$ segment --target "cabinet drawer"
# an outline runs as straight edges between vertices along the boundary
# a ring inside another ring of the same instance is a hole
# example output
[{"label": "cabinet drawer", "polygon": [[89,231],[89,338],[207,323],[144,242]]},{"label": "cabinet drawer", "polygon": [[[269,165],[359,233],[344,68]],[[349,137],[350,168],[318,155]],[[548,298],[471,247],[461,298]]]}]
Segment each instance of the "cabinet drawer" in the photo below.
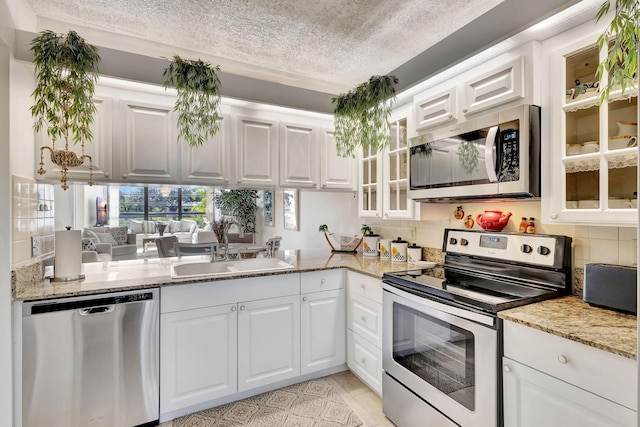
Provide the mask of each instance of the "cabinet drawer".
[{"label": "cabinet drawer", "polygon": [[354,294],[349,300],[347,312],[348,314],[347,327],[367,340],[378,347],[382,347],[382,305]]},{"label": "cabinet drawer", "polygon": [[356,295],[370,299],[377,303],[382,304],[382,293],[381,280],[379,279],[349,271],[347,278],[349,293],[349,295]]},{"label": "cabinet drawer", "polygon": [[345,274],[345,269],[339,269],[337,270],[326,270],[314,272],[302,273],[300,281],[302,294],[316,292],[331,290],[342,289],[344,288]]},{"label": "cabinet drawer", "polygon": [[636,387],[637,369],[636,361],[531,328],[508,321],[504,323],[504,355],[510,358],[555,377],[637,411],[637,391]]},{"label": "cabinet drawer", "polygon": [[352,331],[347,331],[348,351],[348,367],[371,388],[380,395],[382,394],[382,352],[380,348],[373,345]]},{"label": "cabinet drawer", "polygon": [[224,280],[169,286],[161,287],[161,313],[192,309],[239,302],[266,299],[299,294],[299,273],[268,276],[260,276],[240,279]]}]

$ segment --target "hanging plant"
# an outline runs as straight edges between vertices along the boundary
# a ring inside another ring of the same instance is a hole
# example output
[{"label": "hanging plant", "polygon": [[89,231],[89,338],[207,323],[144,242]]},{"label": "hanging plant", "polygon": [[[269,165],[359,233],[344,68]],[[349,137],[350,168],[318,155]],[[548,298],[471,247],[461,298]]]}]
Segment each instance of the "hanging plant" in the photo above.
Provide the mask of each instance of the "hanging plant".
[{"label": "hanging plant", "polygon": [[395,98],[395,85],[399,80],[394,76],[372,76],[368,81],[357,86],[349,92],[341,94],[331,100],[335,105],[334,114],[336,147],[338,154],[344,157],[354,157],[356,148],[361,147],[365,150],[370,149],[378,151],[389,145],[391,138],[389,130],[389,120]]},{"label": "hanging plant", "polygon": [[410,145],[410,154],[414,155],[417,154],[428,157],[432,154],[432,142],[428,141],[429,138],[425,135],[419,135],[409,139]]},{"label": "hanging plant", "polygon": [[[623,95],[629,89],[635,89],[635,83],[638,78],[638,44],[640,40],[640,6],[637,0],[615,0],[615,14],[609,25],[599,37],[597,43],[600,49],[608,48],[607,56],[601,61],[597,69],[596,75],[600,81],[606,72],[608,83],[601,87],[600,98],[600,103],[606,102],[609,98],[611,88],[620,88]],[[596,22],[605,17],[611,8],[611,0],[606,0],[601,6],[596,15]]]},{"label": "hanging plant", "polygon": [[220,70],[219,66],[214,66],[201,60],[187,60],[174,55],[170,64],[163,72],[165,88],[174,87],[177,91],[177,98],[174,111],[178,112],[178,124],[179,134],[189,146],[194,147],[202,146],[208,137],[214,136],[219,129],[219,122],[221,118],[219,113],[220,97],[219,92],[221,83],[217,74]]},{"label": "hanging plant", "polygon": [[[37,173],[45,174],[43,156],[45,150],[49,150],[52,162],[60,167],[62,186],[66,191],[68,178],[67,173],[68,168],[82,165],[87,158],[90,162],[90,171],[89,184],[93,185],[92,172],[92,158],[84,153],[84,143],[92,141],[93,137],[90,127],[93,121],[96,110],[93,100],[98,74],[98,65],[100,58],[96,47],[88,43],[74,31],[70,31],[66,34],[59,34],[46,29],[32,41],[31,46],[35,68],[36,86],[32,94],[34,103],[30,110],[35,119],[34,130],[39,133],[44,126],[52,141],[51,147],[45,146],[41,147],[41,158],[40,167]],[[69,139],[71,135],[74,144],[80,143],[82,151],[79,156],[69,149]],[[64,149],[56,149],[56,142],[60,139],[64,140]]]}]

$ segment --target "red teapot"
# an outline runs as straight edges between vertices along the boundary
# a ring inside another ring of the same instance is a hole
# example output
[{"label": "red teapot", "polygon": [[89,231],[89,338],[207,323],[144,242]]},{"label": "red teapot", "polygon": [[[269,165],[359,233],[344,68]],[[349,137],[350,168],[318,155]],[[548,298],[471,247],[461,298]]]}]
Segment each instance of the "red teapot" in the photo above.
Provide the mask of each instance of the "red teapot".
[{"label": "red teapot", "polygon": [[477,214],[476,222],[485,230],[496,231],[501,231],[507,224],[512,213],[503,214],[501,211],[486,211],[482,214]]}]

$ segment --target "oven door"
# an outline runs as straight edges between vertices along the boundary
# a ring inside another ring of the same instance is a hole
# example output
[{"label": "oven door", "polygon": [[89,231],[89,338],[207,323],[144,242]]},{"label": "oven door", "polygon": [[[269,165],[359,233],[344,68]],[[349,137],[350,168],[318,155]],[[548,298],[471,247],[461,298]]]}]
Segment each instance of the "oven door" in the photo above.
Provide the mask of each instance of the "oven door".
[{"label": "oven door", "polygon": [[499,384],[498,379],[498,350],[499,334],[496,317],[441,303],[406,292],[384,282],[383,309],[383,368],[386,373],[440,412],[461,426],[494,427],[498,425]]}]

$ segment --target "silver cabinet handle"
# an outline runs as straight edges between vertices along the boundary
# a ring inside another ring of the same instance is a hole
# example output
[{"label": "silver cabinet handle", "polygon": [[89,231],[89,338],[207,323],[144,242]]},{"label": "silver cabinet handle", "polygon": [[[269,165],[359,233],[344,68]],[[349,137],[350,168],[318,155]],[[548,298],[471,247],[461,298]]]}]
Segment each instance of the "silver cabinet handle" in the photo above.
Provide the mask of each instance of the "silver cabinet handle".
[{"label": "silver cabinet handle", "polygon": [[240,311],[244,311],[245,310],[245,306],[243,305],[239,307]]},{"label": "silver cabinet handle", "polygon": [[569,361],[568,360],[565,355],[560,354],[557,358],[560,363],[565,364]]},{"label": "silver cabinet handle", "polygon": [[504,364],[503,367],[504,371],[507,372],[511,372],[511,368],[508,364]]},{"label": "silver cabinet handle", "polygon": [[308,299],[306,296],[301,299],[306,302]]},{"label": "silver cabinet handle", "polygon": [[237,310],[236,306],[235,305],[231,307],[231,311],[234,312]]}]

